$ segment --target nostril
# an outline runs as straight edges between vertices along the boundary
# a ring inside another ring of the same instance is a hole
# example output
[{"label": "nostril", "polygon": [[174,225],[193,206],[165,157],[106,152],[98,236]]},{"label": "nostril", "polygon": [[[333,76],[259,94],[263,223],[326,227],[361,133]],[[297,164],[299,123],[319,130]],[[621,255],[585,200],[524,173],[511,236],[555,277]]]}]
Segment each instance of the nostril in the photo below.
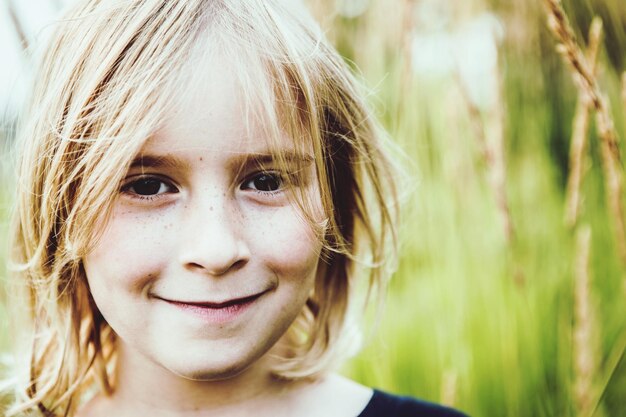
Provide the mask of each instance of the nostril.
[{"label": "nostril", "polygon": [[202,265],[198,264],[199,263],[189,262],[191,263],[187,263],[185,266],[189,269],[195,270],[204,269]]},{"label": "nostril", "polygon": [[233,264],[231,268],[232,271],[236,271],[241,269],[246,265],[248,261],[244,259],[240,259]]}]

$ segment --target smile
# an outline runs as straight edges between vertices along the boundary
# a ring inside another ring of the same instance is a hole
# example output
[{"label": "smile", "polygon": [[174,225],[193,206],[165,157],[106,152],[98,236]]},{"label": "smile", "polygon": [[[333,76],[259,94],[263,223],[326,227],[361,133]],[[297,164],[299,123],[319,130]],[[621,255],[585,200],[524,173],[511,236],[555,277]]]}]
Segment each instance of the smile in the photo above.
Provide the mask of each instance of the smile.
[{"label": "smile", "polygon": [[223,302],[195,301],[178,301],[159,298],[169,304],[183,311],[197,316],[206,321],[214,323],[224,323],[235,319],[249,308],[258,299],[266,292],[253,295],[229,300]]}]

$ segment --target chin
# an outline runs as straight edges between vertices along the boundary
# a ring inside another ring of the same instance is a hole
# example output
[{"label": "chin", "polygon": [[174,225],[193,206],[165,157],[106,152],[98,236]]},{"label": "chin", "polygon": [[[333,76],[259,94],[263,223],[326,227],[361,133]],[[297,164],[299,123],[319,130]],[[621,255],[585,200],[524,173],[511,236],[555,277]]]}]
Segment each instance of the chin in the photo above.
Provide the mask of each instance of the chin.
[{"label": "chin", "polygon": [[229,358],[223,358],[223,360],[216,360],[208,361],[205,357],[198,361],[188,360],[184,363],[172,364],[172,366],[165,366],[169,371],[187,380],[203,382],[220,381],[233,378],[245,372],[256,360],[249,360],[241,359],[237,360]]},{"label": "chin", "polygon": [[236,377],[245,371],[248,367],[238,366],[234,366],[228,367],[223,367],[205,368],[189,370],[182,374],[179,375],[193,381],[206,382],[227,380]]}]

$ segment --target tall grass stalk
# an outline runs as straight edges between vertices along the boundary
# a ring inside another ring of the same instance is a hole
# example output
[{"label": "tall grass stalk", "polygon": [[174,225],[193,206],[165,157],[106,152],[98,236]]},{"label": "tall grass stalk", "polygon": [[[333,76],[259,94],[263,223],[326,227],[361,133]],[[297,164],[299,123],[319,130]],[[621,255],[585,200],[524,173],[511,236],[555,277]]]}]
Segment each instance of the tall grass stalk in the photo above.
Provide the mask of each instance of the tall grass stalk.
[{"label": "tall grass stalk", "polygon": [[512,243],[515,235],[514,227],[511,219],[509,203],[506,193],[506,163],[504,151],[504,103],[502,89],[502,80],[499,68],[496,64],[493,70],[493,80],[496,93],[496,99],[489,110],[487,119],[492,123],[488,126],[484,123],[481,111],[470,97],[469,92],[460,75],[457,77],[462,95],[467,109],[474,136],[477,140],[483,161],[487,168],[488,182],[494,196],[500,217],[504,235],[508,244]]},{"label": "tall grass stalk", "polygon": [[457,401],[456,399],[457,395],[457,382],[458,376],[457,372],[449,370],[449,371],[444,372],[442,379],[441,386],[441,391],[440,400],[441,404],[451,407],[454,407]]},{"label": "tall grass stalk", "polygon": [[[588,132],[592,107],[587,94],[579,89],[578,95],[570,147],[569,162],[569,173],[566,191],[566,200],[565,221],[568,226],[572,227],[577,223],[580,211],[581,200],[580,189],[584,173],[584,158],[586,153]],[[597,57],[602,37],[602,22],[599,17],[595,17],[590,27],[587,54],[588,63],[592,66],[591,70],[595,75],[597,68]]]},{"label": "tall grass stalk", "polygon": [[9,19],[17,36],[19,37],[20,46],[25,53],[29,50],[29,41],[21,21],[18,16],[14,5],[12,0],[6,0],[6,7],[9,17]]},{"label": "tall grass stalk", "polygon": [[402,57],[401,78],[399,96],[401,97],[406,93],[405,89],[410,89],[413,84],[412,55],[412,36],[414,24],[414,14],[415,3],[411,0],[404,0],[402,4],[404,15],[402,20],[401,45]]},{"label": "tall grass stalk", "polygon": [[493,79],[495,84],[496,96],[496,101],[492,109],[490,117],[492,121],[492,129],[491,133],[488,137],[491,141],[494,156],[493,167],[491,171],[491,178],[492,186],[494,190],[498,209],[499,209],[505,235],[508,242],[512,241],[515,235],[510,213],[510,208],[506,193],[506,165],[504,149],[505,128],[504,123],[505,118],[504,113],[505,105],[503,97],[502,84],[503,80],[500,71],[499,64],[493,67]]},{"label": "tall grass stalk", "polygon": [[596,125],[599,134],[608,208],[613,224],[613,230],[616,239],[618,252],[623,266],[626,266],[626,231],[623,216],[622,193],[622,171],[617,132],[616,132],[607,100],[600,90],[598,81],[587,60],[580,48],[560,0],[544,0],[548,17],[548,25],[559,43],[556,48],[571,68],[574,79],[580,91],[587,95],[596,112]]},{"label": "tall grass stalk", "polygon": [[587,224],[578,230],[576,236],[575,269],[575,311],[574,334],[574,397],[576,416],[581,417],[590,417],[594,407],[594,377],[596,373],[596,354],[594,332],[598,328],[594,324],[590,293],[589,263],[591,239],[591,229]]},{"label": "tall grass stalk", "polygon": [[622,74],[621,80],[622,84],[622,103],[625,121],[626,119],[626,72],[625,70]]}]

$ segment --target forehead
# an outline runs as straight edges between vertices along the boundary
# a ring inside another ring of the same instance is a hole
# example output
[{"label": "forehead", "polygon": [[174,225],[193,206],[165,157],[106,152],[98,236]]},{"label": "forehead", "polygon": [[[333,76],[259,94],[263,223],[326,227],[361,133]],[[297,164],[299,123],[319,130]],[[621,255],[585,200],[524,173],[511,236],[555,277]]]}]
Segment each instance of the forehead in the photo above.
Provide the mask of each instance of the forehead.
[{"label": "forehead", "polygon": [[155,135],[144,144],[144,148],[156,149],[175,145],[179,147],[205,146],[214,151],[221,150],[213,141],[218,137],[222,143],[249,153],[286,150],[309,154],[312,150],[309,134],[299,121],[301,109],[288,103],[276,93],[282,86],[277,85],[278,81],[270,74],[261,52],[226,44],[215,38],[211,33],[206,33],[190,53],[188,61],[184,64],[170,93],[171,103]]}]

